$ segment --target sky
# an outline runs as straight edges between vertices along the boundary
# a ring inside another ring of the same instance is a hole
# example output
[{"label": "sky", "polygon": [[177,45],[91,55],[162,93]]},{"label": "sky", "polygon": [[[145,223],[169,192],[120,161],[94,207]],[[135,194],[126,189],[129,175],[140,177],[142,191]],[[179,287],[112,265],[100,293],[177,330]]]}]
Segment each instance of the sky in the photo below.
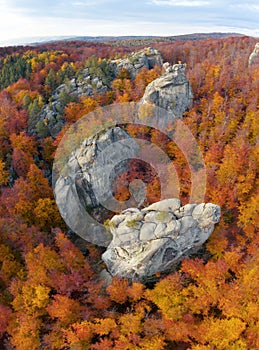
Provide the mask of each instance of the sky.
[{"label": "sky", "polygon": [[53,36],[96,36],[147,35],[155,35],[162,36],[207,32],[234,32],[259,37],[259,0],[240,1],[232,0],[220,0],[216,1],[206,0],[99,0],[0,0],[0,46],[25,42],[29,39]]}]

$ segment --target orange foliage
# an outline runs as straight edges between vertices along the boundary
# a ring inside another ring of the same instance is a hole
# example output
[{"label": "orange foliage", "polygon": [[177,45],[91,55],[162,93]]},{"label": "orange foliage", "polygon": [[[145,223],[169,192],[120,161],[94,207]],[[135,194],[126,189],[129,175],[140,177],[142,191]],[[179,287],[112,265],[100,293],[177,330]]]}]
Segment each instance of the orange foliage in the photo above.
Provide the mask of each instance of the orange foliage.
[{"label": "orange foliage", "polygon": [[107,287],[107,290],[111,299],[117,303],[122,304],[126,302],[127,298],[127,294],[126,292],[128,287],[128,283],[127,279],[123,279],[118,277],[114,277],[112,280],[112,284]]},{"label": "orange foliage", "polygon": [[77,301],[61,295],[56,295],[51,303],[47,308],[47,310],[50,316],[54,318],[57,318],[58,320],[61,324],[62,325],[66,326],[73,323],[78,320],[81,309],[80,303]]},{"label": "orange foliage", "polygon": [[[121,70],[111,84],[111,88],[104,95],[80,98],[79,103],[69,103],[60,117],[66,123],[55,138],[29,135],[27,127],[29,104],[36,99],[41,100],[40,107],[48,103],[53,90],[84,68],[84,63],[88,57],[95,55],[100,62],[122,56],[132,51],[132,47],[82,42],[51,43],[29,50],[25,47],[0,49],[3,66],[10,52],[22,56],[30,66],[32,73],[25,79],[20,79],[0,92],[0,214],[0,347],[22,350],[51,349],[164,349],[259,349],[258,268],[259,264],[258,211],[258,136],[259,130],[258,67],[248,67],[247,58],[255,45],[255,39],[247,37],[153,43],[162,53],[164,60],[174,64],[180,60],[187,63],[187,72],[194,94],[194,104],[182,119],[193,134],[205,159],[207,176],[207,191],[205,200],[220,204],[223,218],[197,258],[184,259],[180,267],[165,277],[158,274],[155,282],[146,285],[114,276],[108,287],[100,278],[102,249],[81,243],[82,251],[73,242],[73,233],[69,238],[56,227],[67,230],[58,212],[49,182],[54,152],[69,125],[96,108],[115,102],[139,101],[147,85],[161,74],[161,67],[141,70],[134,80],[126,69]],[[126,131],[132,135],[157,144],[170,158],[179,178],[181,200],[187,202],[191,184],[191,171],[182,150],[160,133],[147,127],[129,124]],[[130,161],[130,172],[123,174],[115,180],[116,197],[123,202],[130,197],[129,185],[136,177],[147,185],[147,202],[160,200],[161,185],[155,171],[137,161]],[[148,114],[148,108],[141,113]]]}]

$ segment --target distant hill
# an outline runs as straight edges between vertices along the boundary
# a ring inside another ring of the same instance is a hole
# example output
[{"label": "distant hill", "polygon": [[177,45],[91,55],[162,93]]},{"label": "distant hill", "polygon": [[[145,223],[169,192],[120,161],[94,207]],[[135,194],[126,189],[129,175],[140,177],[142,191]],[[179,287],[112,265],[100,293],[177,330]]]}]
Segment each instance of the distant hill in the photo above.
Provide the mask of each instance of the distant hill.
[{"label": "distant hill", "polygon": [[237,33],[195,33],[191,34],[188,34],[172,36],[167,36],[163,37],[159,36],[155,37],[156,36],[150,37],[120,37],[116,38],[113,40],[109,40],[109,44],[112,44],[116,46],[133,46],[135,47],[143,45],[149,45],[153,43],[166,42],[186,41],[189,40],[202,40],[211,38],[214,39],[226,38],[231,37],[244,36],[243,34]]},{"label": "distant hill", "polygon": [[122,46],[124,45],[129,46],[137,46],[146,45],[151,43],[164,42],[170,42],[186,40],[201,40],[209,38],[223,38],[237,36],[244,36],[239,33],[223,33],[217,32],[219,33],[198,33],[182,35],[170,36],[98,36],[94,37],[90,36],[78,36],[62,38],[51,38],[45,41],[31,43],[31,45],[40,45],[44,43],[52,43],[58,41],[81,41],[92,42],[107,43]]},{"label": "distant hill", "polygon": [[210,38],[223,38],[237,36],[243,36],[243,34],[237,33],[222,33],[218,32],[216,33],[199,33],[189,34],[170,36],[65,36],[43,37],[37,37],[25,38],[9,41],[4,42],[0,42],[0,47],[23,45],[38,46],[44,44],[59,42],[74,41],[96,42],[101,43],[108,43],[117,46],[117,45],[124,46],[135,46],[148,45],[152,43],[163,42],[172,42],[186,40],[200,40]]}]

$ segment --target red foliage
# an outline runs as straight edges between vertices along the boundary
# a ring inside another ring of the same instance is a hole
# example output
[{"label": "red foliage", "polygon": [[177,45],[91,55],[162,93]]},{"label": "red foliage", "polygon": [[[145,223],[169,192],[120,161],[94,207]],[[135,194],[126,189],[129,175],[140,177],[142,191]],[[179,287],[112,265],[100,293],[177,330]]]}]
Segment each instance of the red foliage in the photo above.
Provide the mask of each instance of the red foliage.
[{"label": "red foliage", "polygon": [[[204,259],[185,259],[178,270],[159,280],[153,285],[144,285],[117,277],[107,286],[98,276],[103,266],[100,262],[102,250],[85,243],[83,254],[68,237],[55,227],[66,228],[58,212],[49,180],[43,175],[50,175],[55,150],[70,124],[97,107],[115,102],[138,101],[147,85],[161,74],[161,69],[141,70],[134,81],[126,70],[121,71],[111,84],[111,89],[105,95],[81,98],[79,103],[68,103],[62,116],[66,124],[55,138],[30,136],[27,131],[28,105],[36,98],[45,105],[56,86],[67,77],[69,69],[73,74],[84,68],[85,60],[91,56],[111,59],[125,55],[135,49],[131,45],[118,47],[118,43],[108,44],[80,42],[52,43],[35,47],[0,48],[0,55],[3,65],[9,54],[21,54],[33,70],[28,79],[20,79],[0,93],[0,183],[2,187],[0,191],[0,328],[1,345],[22,350],[43,348],[54,349],[137,349],[252,349],[259,348],[258,293],[258,193],[258,88],[259,76],[257,67],[248,67],[248,58],[257,40],[247,37],[235,37],[219,40],[214,39],[153,43],[153,47],[160,49],[164,59],[172,64],[182,61],[187,63],[187,72],[194,94],[193,108],[186,113],[183,120],[193,134],[204,156],[207,174],[207,186],[206,201],[221,204],[222,219],[207,243]],[[171,158],[180,180],[182,200],[187,201],[191,183],[191,172],[183,154],[174,143],[155,130],[130,124],[126,130],[133,136],[155,143]],[[116,197],[125,202],[130,196],[129,185],[137,178],[147,184],[147,201],[152,202],[160,199],[160,184],[155,170],[133,159],[128,172],[114,180]]]}]

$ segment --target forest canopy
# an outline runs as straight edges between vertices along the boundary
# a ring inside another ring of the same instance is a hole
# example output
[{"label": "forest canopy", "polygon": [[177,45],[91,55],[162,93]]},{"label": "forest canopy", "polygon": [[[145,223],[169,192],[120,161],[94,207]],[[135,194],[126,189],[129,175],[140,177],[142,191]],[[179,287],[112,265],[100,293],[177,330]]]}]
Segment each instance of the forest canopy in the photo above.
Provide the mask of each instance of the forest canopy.
[{"label": "forest canopy", "polygon": [[[259,256],[257,226],[259,219],[258,170],[259,66],[248,67],[248,59],[257,40],[249,37],[153,43],[152,47],[159,49],[165,62],[174,64],[180,61],[187,64],[187,75],[194,93],[193,107],[184,114],[184,121],[197,141],[205,159],[207,175],[206,201],[220,205],[223,217],[203,249],[198,255],[184,259],[180,267],[166,276],[157,276],[156,282],[146,285],[114,277],[107,287],[98,276],[105,267],[101,261],[102,249],[88,243],[71,234],[60,216],[50,183],[53,159],[59,142],[69,126],[83,116],[96,108],[119,102],[139,101],[149,83],[161,74],[161,68],[143,69],[133,79],[126,70],[113,77],[106,62],[112,59],[123,57],[138,48],[108,44],[79,42],[55,43],[34,47],[23,47],[0,49],[0,282],[0,348],[24,350],[49,349],[178,349],[204,350],[209,349],[259,349],[259,305],[258,301],[259,279]],[[104,78],[109,88],[106,93],[76,98],[64,92],[60,97],[64,106],[57,111],[61,129],[54,137],[49,131],[47,121],[41,119],[43,107],[53,102],[53,94],[60,85],[68,83],[72,78],[81,76],[87,66],[93,76]],[[187,164],[182,153],[155,131],[148,136],[167,150],[181,180],[181,200],[186,203],[191,181]],[[122,185],[133,178],[124,174],[118,181],[116,195],[118,199],[128,198],[128,189]],[[159,199],[159,183],[155,180],[149,184],[150,201]],[[148,132],[129,126],[127,132],[142,134]],[[133,164],[135,173],[139,171],[138,166]]]}]

